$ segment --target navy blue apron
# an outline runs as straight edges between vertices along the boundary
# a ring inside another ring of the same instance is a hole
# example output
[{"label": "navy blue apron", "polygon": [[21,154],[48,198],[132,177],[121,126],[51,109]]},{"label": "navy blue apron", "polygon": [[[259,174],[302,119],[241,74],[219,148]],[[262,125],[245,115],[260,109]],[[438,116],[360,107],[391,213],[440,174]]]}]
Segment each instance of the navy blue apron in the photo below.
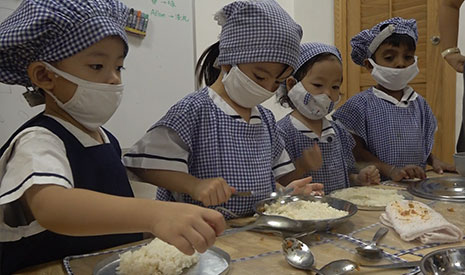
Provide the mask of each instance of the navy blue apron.
[{"label": "navy blue apron", "polygon": [[[0,157],[5,152],[14,137],[25,128],[39,126],[46,128],[59,137],[64,143],[73,175],[74,187],[91,190],[103,193],[120,196],[133,197],[133,193],[128,180],[125,168],[121,161],[121,150],[115,137],[105,130],[110,142],[95,146],[85,147],[67,130],[60,124],[52,118],[39,114],[18,129],[0,150]],[[143,239],[141,234],[119,234],[85,237],[64,236],[47,230],[38,234],[21,239],[17,241],[0,243],[0,274],[9,274],[23,268],[43,263],[62,259],[68,255],[83,254]],[[36,176],[41,176],[37,173],[32,173]]]}]

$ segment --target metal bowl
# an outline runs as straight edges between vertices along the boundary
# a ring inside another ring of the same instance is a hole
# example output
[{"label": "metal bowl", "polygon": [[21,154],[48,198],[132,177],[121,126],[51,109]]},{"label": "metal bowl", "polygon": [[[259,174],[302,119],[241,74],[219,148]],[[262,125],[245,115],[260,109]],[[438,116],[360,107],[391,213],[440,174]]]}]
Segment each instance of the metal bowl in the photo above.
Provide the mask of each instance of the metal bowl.
[{"label": "metal bowl", "polygon": [[[260,201],[255,204],[254,209],[257,214],[265,216],[273,216],[271,215],[267,215],[263,213],[265,204],[272,204],[279,201],[282,204],[286,204],[292,202],[301,200],[310,201],[319,201],[323,203],[327,203],[332,207],[339,210],[343,210],[348,212],[348,215],[339,218],[316,220],[298,220],[298,221],[302,228],[298,229],[298,231],[326,231],[333,228],[349,219],[352,216],[359,210],[356,205],[347,201],[339,199],[326,196],[325,197],[313,196],[295,195],[293,196],[287,196],[279,198],[269,199],[265,199]],[[283,217],[286,219],[294,220],[289,218]]]},{"label": "metal bowl", "polygon": [[465,176],[465,152],[460,152],[462,153],[458,153],[454,154],[454,161],[457,172],[462,176]]},{"label": "metal bowl", "polygon": [[447,248],[438,250],[429,253],[422,258],[420,265],[421,270],[423,274],[428,275],[462,274],[465,274],[465,247],[464,246],[460,247]]}]

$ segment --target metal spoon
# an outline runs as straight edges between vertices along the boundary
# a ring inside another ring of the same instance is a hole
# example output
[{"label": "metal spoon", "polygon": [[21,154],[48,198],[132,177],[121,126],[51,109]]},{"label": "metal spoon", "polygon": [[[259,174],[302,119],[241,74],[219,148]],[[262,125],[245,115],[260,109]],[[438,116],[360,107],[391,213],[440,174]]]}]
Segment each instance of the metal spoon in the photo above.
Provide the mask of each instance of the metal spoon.
[{"label": "metal spoon", "polygon": [[382,258],[382,252],[383,250],[381,248],[377,247],[377,242],[383,237],[384,237],[389,230],[385,227],[382,227],[378,229],[378,230],[375,234],[370,244],[367,245],[362,247],[357,247],[356,249],[359,255],[360,255],[367,258],[373,259],[377,259]]},{"label": "metal spoon", "polygon": [[285,196],[291,194],[294,190],[293,186],[288,188],[283,188],[279,189],[276,191],[271,193],[270,196],[271,199],[275,199],[276,198]]},{"label": "metal spoon", "polygon": [[313,271],[317,274],[326,275],[336,275],[345,274],[356,269],[358,269],[358,265],[354,262],[346,259],[333,261],[327,264],[320,269],[313,267],[314,262],[314,258],[312,253],[307,245],[301,241],[297,239],[293,238],[285,238],[282,244],[282,248],[286,259],[288,263],[292,266],[296,268]]}]

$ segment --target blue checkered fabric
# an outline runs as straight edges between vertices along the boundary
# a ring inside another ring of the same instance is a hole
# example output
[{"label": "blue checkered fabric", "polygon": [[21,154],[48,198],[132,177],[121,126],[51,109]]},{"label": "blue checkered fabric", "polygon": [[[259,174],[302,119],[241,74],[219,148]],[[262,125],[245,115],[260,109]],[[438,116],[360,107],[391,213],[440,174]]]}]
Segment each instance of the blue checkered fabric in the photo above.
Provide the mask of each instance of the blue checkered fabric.
[{"label": "blue checkered fabric", "polygon": [[125,5],[115,0],[82,0],[78,1],[68,0],[24,0],[18,8],[4,21],[0,25],[0,82],[8,84],[17,84],[29,87],[33,85],[28,78],[26,70],[29,64],[34,61],[42,61],[53,62],[62,60],[75,54],[87,48],[105,37],[114,35],[122,38],[126,45],[126,55],[128,50],[126,34],[124,30],[128,11]]},{"label": "blue checkered fabric", "polygon": [[350,185],[348,173],[354,173],[354,165],[355,163],[352,150],[356,144],[349,132],[340,124],[330,121],[332,127],[335,133],[333,139],[327,139],[325,142],[318,140],[311,139],[302,132],[295,128],[291,120],[290,115],[287,115],[277,123],[279,131],[285,142],[285,148],[293,162],[302,156],[302,152],[306,149],[311,148],[316,142],[321,150],[323,161],[323,165],[319,170],[306,172],[305,176],[312,176],[313,182],[324,183],[324,192],[327,194],[335,190],[349,187]]},{"label": "blue checkered fabric", "polygon": [[300,49],[300,42],[303,32],[300,26],[273,0],[266,0],[262,1],[236,1],[222,8],[225,19],[220,36],[218,65],[228,64],[232,65],[235,64],[259,62],[275,62],[289,65],[294,68],[296,67]]},{"label": "blue checkered fabric", "polygon": [[[277,132],[276,125],[273,114],[265,108],[258,106],[261,117],[262,123],[258,124],[248,124],[240,121],[224,113],[221,109],[217,107],[208,94],[208,87],[200,91],[190,94],[173,106],[162,119],[152,127],[165,126],[174,130],[189,148],[188,166],[189,174],[202,179],[220,177],[224,178],[230,186],[234,187],[239,191],[258,191],[263,196],[241,197],[233,197],[227,202],[218,206],[226,208],[240,216],[253,215],[253,206],[260,200],[265,199],[266,193],[275,191],[275,182],[272,165],[280,156],[284,148],[284,144]],[[157,199],[174,201],[175,199],[171,192],[163,188],[158,188]],[[199,201],[194,200],[189,196],[183,193],[182,198],[184,202],[202,205]],[[227,213],[225,218],[232,218]]]},{"label": "blue checkered fabric", "polygon": [[380,33],[382,27],[385,25],[393,24],[395,28],[393,33],[401,34],[405,34],[413,38],[416,44],[418,37],[416,19],[404,19],[399,17],[395,17],[384,21],[378,24],[372,28],[361,31],[361,32],[353,37],[350,42],[352,47],[351,57],[354,62],[359,65],[363,66],[364,60],[369,58],[375,53],[369,51],[368,48],[377,35]]},{"label": "blue checkered fabric", "polygon": [[[362,138],[365,142],[368,150],[382,161],[390,165],[394,165],[398,167],[403,167],[407,165],[417,165],[425,168],[428,157],[432,150],[437,123],[436,119],[425,99],[419,95],[415,101],[409,101],[408,107],[399,107],[390,102],[377,97],[371,88],[352,97],[334,113],[333,117],[341,122],[351,131]],[[387,180],[387,178],[382,178],[382,180]]]},{"label": "blue checkered fabric", "polygon": [[331,45],[329,45],[322,43],[314,42],[310,42],[312,43],[305,43],[301,44],[301,51],[297,66],[295,70],[296,71],[308,61],[314,57],[320,54],[325,53],[330,53],[337,57],[342,64],[342,58],[341,54],[337,48]]}]

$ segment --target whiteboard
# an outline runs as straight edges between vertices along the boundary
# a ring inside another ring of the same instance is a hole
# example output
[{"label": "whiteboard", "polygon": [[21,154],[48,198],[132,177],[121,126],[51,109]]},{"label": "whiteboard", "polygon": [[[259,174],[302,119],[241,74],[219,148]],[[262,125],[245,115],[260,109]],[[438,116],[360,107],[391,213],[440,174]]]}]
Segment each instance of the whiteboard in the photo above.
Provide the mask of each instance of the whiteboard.
[{"label": "whiteboard", "polygon": [[[150,15],[148,24],[146,37],[142,38],[128,34],[129,40],[129,53],[125,61],[126,70],[122,74],[125,90],[121,105],[113,116],[104,126],[118,138],[122,148],[130,147],[141,137],[151,125],[162,117],[172,105],[187,94],[195,91],[195,62],[196,56],[195,47],[194,0],[122,0],[127,6],[143,12]],[[0,83],[0,144],[3,144],[14,131],[29,118],[43,110],[43,105],[31,108],[22,96],[26,88],[16,85],[12,86]],[[20,4],[21,0],[0,0],[0,21],[2,21]]]}]

